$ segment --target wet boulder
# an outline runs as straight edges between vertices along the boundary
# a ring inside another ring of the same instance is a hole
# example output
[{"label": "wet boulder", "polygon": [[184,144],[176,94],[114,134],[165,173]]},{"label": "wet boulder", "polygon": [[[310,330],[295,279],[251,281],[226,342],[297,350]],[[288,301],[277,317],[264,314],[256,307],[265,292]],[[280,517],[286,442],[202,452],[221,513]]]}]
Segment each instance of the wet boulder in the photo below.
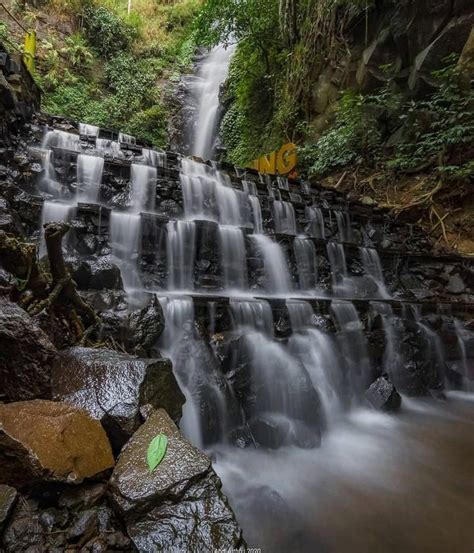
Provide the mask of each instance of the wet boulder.
[{"label": "wet boulder", "polygon": [[125,342],[128,350],[141,355],[156,354],[156,345],[158,340],[163,332],[165,325],[163,310],[155,294],[149,304],[140,311],[136,311],[130,314],[126,326],[126,336]]},{"label": "wet boulder", "polygon": [[53,397],[57,400],[65,402],[84,409],[95,419],[101,421],[112,443],[114,451],[118,452],[123,445],[133,434],[141,424],[140,407],[150,403],[154,408],[163,407],[175,421],[179,421],[184,398],[173,374],[171,362],[167,359],[142,359],[107,349],[76,347],[60,352],[53,365],[52,380]]},{"label": "wet boulder", "polygon": [[100,290],[119,290],[123,288],[121,278],[120,269],[107,257],[90,257],[85,259],[81,259],[70,255],[67,260],[71,271],[71,275],[78,285],[79,289],[85,290],[89,289]]},{"label": "wet boulder", "polygon": [[114,461],[109,441],[100,423],[94,420],[84,411],[67,404],[41,400],[0,405],[0,484],[13,485],[21,487],[40,481],[49,481],[79,483],[85,479],[97,475],[113,467]]},{"label": "wet boulder", "polygon": [[56,349],[48,337],[28,314],[17,305],[2,299],[0,305],[0,399],[7,401],[16,401],[43,398],[47,399],[51,397],[51,385],[50,387],[52,361],[56,354]]},{"label": "wet boulder", "polygon": [[[240,528],[221,488],[221,483],[214,471],[209,458],[185,440],[163,409],[152,413],[123,449],[110,481],[110,498],[116,510],[125,521],[128,533],[140,552],[167,551],[204,551],[238,549],[245,546]],[[152,438],[161,433],[168,437],[167,451],[160,465],[150,472],[147,463],[147,451]]]},{"label": "wet boulder", "polygon": [[19,551],[79,551],[109,552],[113,551],[128,552],[137,551],[123,531],[122,525],[106,502],[106,486],[103,482],[76,486],[53,487],[45,485],[41,488],[28,491],[28,495],[22,495],[11,515],[1,541],[2,550],[8,553],[15,553]]},{"label": "wet boulder", "polygon": [[365,394],[366,398],[375,409],[386,412],[391,412],[398,411],[401,405],[402,399],[392,382],[387,377],[383,376],[372,383]]}]

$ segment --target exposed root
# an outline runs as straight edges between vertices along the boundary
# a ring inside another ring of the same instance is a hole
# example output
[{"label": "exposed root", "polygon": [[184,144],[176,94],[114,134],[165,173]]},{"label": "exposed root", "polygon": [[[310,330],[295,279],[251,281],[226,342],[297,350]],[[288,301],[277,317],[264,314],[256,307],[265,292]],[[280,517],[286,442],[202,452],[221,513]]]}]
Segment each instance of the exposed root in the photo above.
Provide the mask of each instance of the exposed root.
[{"label": "exposed root", "polygon": [[64,327],[70,330],[73,336],[83,344],[99,321],[95,311],[78,294],[76,284],[73,280],[67,268],[62,251],[62,241],[70,226],[65,223],[50,223],[45,226],[45,238],[51,274],[50,278],[42,272],[38,264],[35,245],[21,242],[15,237],[0,231],[0,253],[4,268],[13,274],[20,283],[16,285],[15,293],[20,295],[19,300],[20,305],[32,316],[36,316],[46,312]]}]

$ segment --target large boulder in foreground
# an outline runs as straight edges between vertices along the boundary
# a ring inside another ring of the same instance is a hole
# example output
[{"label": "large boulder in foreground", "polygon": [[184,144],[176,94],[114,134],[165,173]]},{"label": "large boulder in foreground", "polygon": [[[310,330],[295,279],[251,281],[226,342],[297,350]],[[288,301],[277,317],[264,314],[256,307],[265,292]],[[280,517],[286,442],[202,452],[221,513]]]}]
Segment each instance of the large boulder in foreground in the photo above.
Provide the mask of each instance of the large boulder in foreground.
[{"label": "large boulder in foreground", "polygon": [[49,481],[77,483],[113,467],[114,461],[110,444],[106,434],[99,422],[94,420],[84,411],[67,404],[42,400],[28,401],[0,405],[0,484],[13,485],[18,488],[40,481]]},{"label": "large boulder in foreground", "polygon": [[109,437],[115,451],[119,451],[124,444],[141,425],[140,407],[149,403],[155,408],[164,408],[176,422],[180,420],[182,404],[186,401],[173,374],[171,362],[167,359],[143,359],[111,350],[76,347],[61,352],[54,362],[52,376],[53,398],[84,409],[94,418],[101,422]]},{"label": "large boulder in foreground", "polygon": [[19,401],[37,398],[44,398],[49,399],[51,395],[51,364],[57,350],[48,337],[27,313],[17,305],[3,299],[0,303],[0,399],[4,401]]},{"label": "large boulder in foreground", "polygon": [[[126,445],[119,458],[110,481],[110,498],[117,511],[126,523],[128,533],[140,552],[171,551],[205,551],[237,549],[244,546],[241,530],[221,488],[221,482],[213,469],[209,458],[185,440],[164,410],[154,411]],[[160,465],[151,474],[147,464],[147,451],[152,438],[161,433],[168,437],[168,446],[166,454]]]}]

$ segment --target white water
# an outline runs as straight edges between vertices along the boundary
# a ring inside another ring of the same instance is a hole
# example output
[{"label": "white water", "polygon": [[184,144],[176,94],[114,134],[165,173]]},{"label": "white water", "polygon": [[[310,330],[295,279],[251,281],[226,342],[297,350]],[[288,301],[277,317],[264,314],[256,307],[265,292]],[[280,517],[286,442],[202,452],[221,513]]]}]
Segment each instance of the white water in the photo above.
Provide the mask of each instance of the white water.
[{"label": "white water", "polygon": [[294,235],[296,234],[296,223],[295,212],[293,206],[290,202],[274,200],[273,205],[273,214],[275,229],[276,233],[282,233]]},{"label": "white water", "polygon": [[196,230],[194,222],[178,221],[170,221],[167,225],[167,256],[168,278],[168,290],[192,290],[194,287],[193,279],[194,275],[194,265],[196,253]]},{"label": "white water", "polygon": [[131,169],[131,188],[130,199],[132,210],[137,213],[144,211],[153,211],[155,207],[156,186],[157,172],[156,168],[151,166],[135,164],[132,164]]},{"label": "white water", "polygon": [[192,148],[192,154],[200,157],[204,159],[211,159],[213,156],[217,131],[217,127],[219,110],[219,98],[220,86],[226,79],[228,74],[230,61],[235,50],[235,46],[226,47],[219,45],[212,50],[205,58],[198,72],[196,85],[198,100],[198,111],[196,119]]},{"label": "white water", "polygon": [[251,239],[255,241],[263,258],[264,262],[266,290],[271,293],[282,294],[287,293],[291,290],[290,276],[287,262],[282,247],[276,242],[272,240],[267,236],[262,234],[251,235]]},{"label": "white water", "polygon": [[221,264],[223,271],[223,284],[226,289],[234,289],[243,290],[247,288],[247,261],[244,237],[241,229],[234,227],[220,225],[219,230],[219,243],[221,259]]},{"label": "white water", "polygon": [[325,231],[324,216],[322,211],[320,208],[310,207],[306,207],[306,216],[310,224],[310,230],[313,237],[321,239],[325,239]]},{"label": "white water", "polygon": [[77,158],[77,184],[78,188],[77,193],[77,202],[84,202],[97,203],[99,199],[100,183],[101,185],[104,164],[104,160],[102,157],[79,154]]},{"label": "white water", "polygon": [[301,290],[308,290],[315,289],[318,283],[318,271],[315,246],[312,241],[304,237],[296,237],[294,241],[294,250],[300,287]]},{"label": "white water", "polygon": [[141,227],[141,218],[139,214],[124,212],[112,211],[110,218],[110,227],[109,231],[112,254],[120,268],[123,282],[125,290],[132,292],[142,288],[138,265],[138,259],[140,251]]}]

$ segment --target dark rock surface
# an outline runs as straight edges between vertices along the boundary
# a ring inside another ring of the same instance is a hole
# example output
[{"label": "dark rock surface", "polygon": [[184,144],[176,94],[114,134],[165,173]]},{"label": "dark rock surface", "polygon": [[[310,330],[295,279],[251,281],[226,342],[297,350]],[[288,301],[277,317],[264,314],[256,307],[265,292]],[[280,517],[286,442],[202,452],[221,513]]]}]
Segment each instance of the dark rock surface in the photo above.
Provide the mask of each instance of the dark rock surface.
[{"label": "dark rock surface", "polygon": [[18,494],[15,488],[8,486],[4,485],[0,485],[0,531],[3,529],[15,505],[17,498]]},{"label": "dark rock surface", "polygon": [[112,443],[114,451],[118,451],[141,425],[140,407],[148,403],[157,408],[164,408],[177,423],[181,417],[181,408],[184,402],[184,398],[174,377],[170,361],[166,359],[142,359],[111,350],[77,347],[60,352],[53,365],[52,387],[54,398],[84,409],[95,419],[101,421]]},{"label": "dark rock surface", "polygon": [[0,399],[7,401],[16,401],[51,397],[51,388],[50,384],[52,362],[56,353],[56,349],[47,336],[27,313],[16,304],[0,299]]},{"label": "dark rock surface", "polygon": [[371,384],[365,394],[367,399],[374,408],[386,412],[391,412],[398,411],[401,405],[402,399],[395,387],[387,377],[381,377]]},{"label": "dark rock surface", "polygon": [[124,340],[128,350],[143,355],[156,354],[156,345],[158,340],[162,334],[165,326],[164,315],[161,305],[156,296],[154,294],[148,306],[139,311],[134,312],[129,315],[126,328],[126,335]]},{"label": "dark rock surface", "polygon": [[101,552],[118,551],[122,553],[136,551],[130,539],[126,535],[120,522],[107,504],[105,496],[106,488],[105,484],[85,484],[79,487],[64,486],[56,488],[44,487],[35,490],[29,495],[22,495],[6,526],[0,545],[6,553],[16,553],[20,551],[38,552],[61,552],[66,551]]},{"label": "dark rock surface", "polygon": [[63,403],[39,400],[0,405],[0,484],[13,485],[19,488],[40,481],[80,483],[85,479],[99,474],[114,466],[114,461],[109,441],[102,427],[84,411]]},{"label": "dark rock surface", "polygon": [[[125,446],[118,460],[110,482],[110,496],[116,510],[125,521],[129,534],[140,552],[171,551],[208,551],[244,547],[241,530],[221,490],[221,484],[211,465],[209,458],[186,441],[163,409],[153,413]],[[167,453],[161,463],[151,474],[147,465],[146,454],[150,441],[161,432],[168,437]]]}]

